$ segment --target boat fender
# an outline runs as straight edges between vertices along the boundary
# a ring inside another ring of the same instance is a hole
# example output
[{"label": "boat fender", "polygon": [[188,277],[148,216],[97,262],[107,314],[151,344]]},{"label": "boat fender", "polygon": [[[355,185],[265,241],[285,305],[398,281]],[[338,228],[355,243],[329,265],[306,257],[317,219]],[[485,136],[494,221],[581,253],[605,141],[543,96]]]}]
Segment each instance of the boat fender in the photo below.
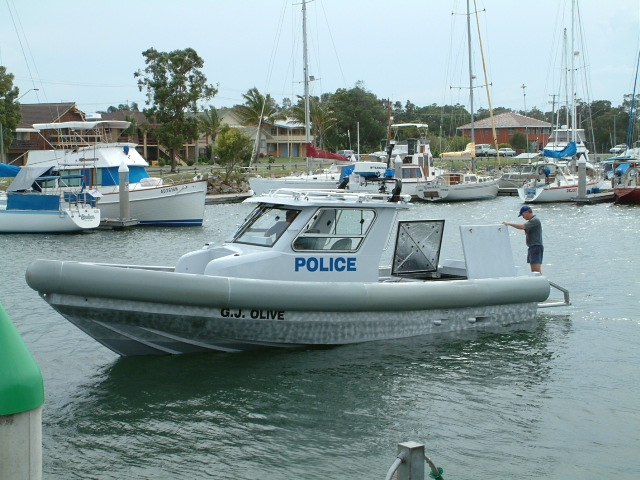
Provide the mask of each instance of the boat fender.
[{"label": "boat fender", "polygon": [[338,186],[337,188],[340,189],[346,189],[349,182],[349,176],[345,176],[344,178]]}]

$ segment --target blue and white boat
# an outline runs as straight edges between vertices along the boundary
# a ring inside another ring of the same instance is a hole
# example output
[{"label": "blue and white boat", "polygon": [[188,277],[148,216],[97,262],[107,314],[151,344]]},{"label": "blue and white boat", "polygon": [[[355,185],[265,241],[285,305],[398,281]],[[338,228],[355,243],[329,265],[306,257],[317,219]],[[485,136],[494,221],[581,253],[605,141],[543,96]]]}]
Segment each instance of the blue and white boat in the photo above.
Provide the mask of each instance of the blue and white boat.
[{"label": "blue and white boat", "polygon": [[111,219],[120,218],[119,168],[124,163],[129,171],[129,197],[131,218],[137,219],[141,225],[186,226],[201,226],[204,218],[205,198],[207,191],[207,179],[199,179],[179,183],[165,184],[161,178],[150,177],[147,171],[148,163],[138,152],[135,143],[101,141],[94,144],[87,144],[83,139],[91,134],[93,138],[108,139],[108,129],[125,130],[131,122],[117,121],[95,121],[93,122],[67,122],[33,125],[36,130],[56,130],[69,139],[69,148],[49,150],[32,150],[27,153],[25,165],[52,167],[59,175],[75,176],[78,180],[70,187],[75,188],[83,187],[94,189],[102,195],[99,205],[103,219]]},{"label": "blue and white boat", "polygon": [[[507,228],[503,225],[467,226],[459,227],[465,259],[439,261],[445,220],[398,221],[398,217],[411,208],[408,195],[398,194],[398,184],[392,194],[357,193],[335,190],[279,190],[244,200],[256,206],[233,236],[221,245],[211,244],[180,257],[174,267],[91,263],[37,259],[26,270],[26,282],[60,314],[102,344],[122,356],[217,351],[239,351],[268,347],[328,346],[462,331],[469,329],[502,329],[511,324],[535,320],[539,306],[568,305],[568,293],[562,301],[548,301],[552,284],[545,276],[521,272],[514,264]],[[395,240],[390,263],[380,266],[384,251]]]},{"label": "blue and white boat", "polygon": [[[101,220],[100,211],[95,205],[95,198],[88,192],[81,193],[65,192],[61,191],[60,185],[70,179],[54,175],[44,175],[51,170],[47,167],[13,167],[6,165],[2,165],[0,176],[16,176],[0,200],[0,233],[65,233],[97,228]],[[42,191],[48,190],[49,194]]]}]

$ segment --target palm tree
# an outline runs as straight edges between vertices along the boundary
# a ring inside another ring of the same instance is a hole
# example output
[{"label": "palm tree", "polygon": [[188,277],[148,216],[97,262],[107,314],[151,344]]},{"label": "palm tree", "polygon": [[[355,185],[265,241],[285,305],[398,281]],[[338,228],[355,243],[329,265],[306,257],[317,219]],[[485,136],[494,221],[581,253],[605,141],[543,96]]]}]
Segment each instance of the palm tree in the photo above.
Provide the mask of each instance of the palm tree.
[{"label": "palm tree", "polygon": [[137,144],[138,140],[138,129],[137,120],[134,115],[125,115],[125,121],[131,122],[130,123],[129,127],[122,133],[126,134],[129,140],[133,139]]},{"label": "palm tree", "polygon": [[207,144],[211,138],[211,156],[210,160],[212,165],[214,162],[214,152],[213,145],[220,130],[220,119],[217,111],[215,107],[210,107],[209,109],[202,113],[199,117],[200,128],[202,133],[206,136]]},{"label": "palm tree", "polygon": [[252,162],[257,162],[259,151],[259,146],[261,141],[262,127],[265,121],[271,123],[286,118],[283,112],[279,110],[277,104],[273,98],[268,94],[264,96],[254,87],[246,92],[243,96],[245,103],[244,105],[236,105],[233,109],[238,116],[242,124],[246,126],[257,126],[256,144]]},{"label": "palm tree", "polygon": [[[310,110],[309,114],[311,125],[311,132],[318,148],[323,149],[327,132],[336,126],[337,120],[334,113],[326,102],[323,102],[316,97],[310,97]],[[303,125],[305,120],[304,101],[300,95],[298,105],[292,108],[291,113],[292,117]]]}]

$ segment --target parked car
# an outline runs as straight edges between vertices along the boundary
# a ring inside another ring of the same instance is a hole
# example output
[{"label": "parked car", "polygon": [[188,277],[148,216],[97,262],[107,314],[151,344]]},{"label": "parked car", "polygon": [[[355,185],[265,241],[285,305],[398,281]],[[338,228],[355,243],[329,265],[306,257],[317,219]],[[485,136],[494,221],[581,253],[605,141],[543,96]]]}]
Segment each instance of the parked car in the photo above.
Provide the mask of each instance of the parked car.
[{"label": "parked car", "polygon": [[497,156],[497,152],[496,150],[492,148],[490,144],[476,144],[475,148],[476,150],[476,157],[488,157],[493,156],[493,157]]},{"label": "parked car", "polygon": [[505,148],[500,148],[498,151],[501,157],[511,157],[515,156],[516,152],[512,148],[504,147]]},{"label": "parked car", "polygon": [[355,160],[359,161],[360,159],[360,155],[354,152],[356,151],[352,150],[339,150],[335,153],[345,156],[349,159],[355,158]]},{"label": "parked car", "polygon": [[610,149],[610,153],[614,154],[618,154],[623,153],[627,150],[627,148],[626,144],[618,144]]}]

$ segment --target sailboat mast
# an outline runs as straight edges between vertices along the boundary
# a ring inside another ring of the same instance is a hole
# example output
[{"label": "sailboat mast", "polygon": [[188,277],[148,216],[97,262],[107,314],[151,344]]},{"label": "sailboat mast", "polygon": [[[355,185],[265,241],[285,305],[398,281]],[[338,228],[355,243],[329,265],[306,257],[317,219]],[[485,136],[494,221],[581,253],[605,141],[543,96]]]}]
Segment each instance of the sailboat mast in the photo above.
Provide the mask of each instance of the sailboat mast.
[{"label": "sailboat mast", "polygon": [[[302,0],[302,10],[303,16],[302,20],[303,32],[303,58],[304,80],[305,117],[305,141],[307,145],[310,143],[310,112],[309,89],[308,59],[307,46],[306,15],[306,0]],[[310,169],[310,158],[308,154],[306,156],[307,168],[308,172]]]},{"label": "sailboat mast", "polygon": [[482,62],[486,90],[492,130],[492,138],[497,154],[498,165],[500,162],[500,158],[495,124],[492,106],[490,87],[489,81],[487,73],[486,64],[483,50],[482,39],[480,32],[480,28],[478,16],[478,12],[476,0],[474,0],[474,8],[478,35],[478,39]]},{"label": "sailboat mast", "polygon": [[572,141],[576,143],[576,114],[575,89],[575,63],[574,65],[575,58],[578,52],[576,52],[574,43],[575,39],[575,8],[576,0],[572,1],[572,20],[571,43],[571,98],[572,116],[571,120],[572,136]]},{"label": "sailboat mast", "polygon": [[472,68],[471,47],[471,33],[470,10],[470,0],[467,0],[466,4],[467,6],[467,24],[468,54],[469,78],[470,88],[469,86],[470,94],[470,102],[471,124],[471,140],[474,144],[475,142],[474,111],[473,94],[473,72]]}]

